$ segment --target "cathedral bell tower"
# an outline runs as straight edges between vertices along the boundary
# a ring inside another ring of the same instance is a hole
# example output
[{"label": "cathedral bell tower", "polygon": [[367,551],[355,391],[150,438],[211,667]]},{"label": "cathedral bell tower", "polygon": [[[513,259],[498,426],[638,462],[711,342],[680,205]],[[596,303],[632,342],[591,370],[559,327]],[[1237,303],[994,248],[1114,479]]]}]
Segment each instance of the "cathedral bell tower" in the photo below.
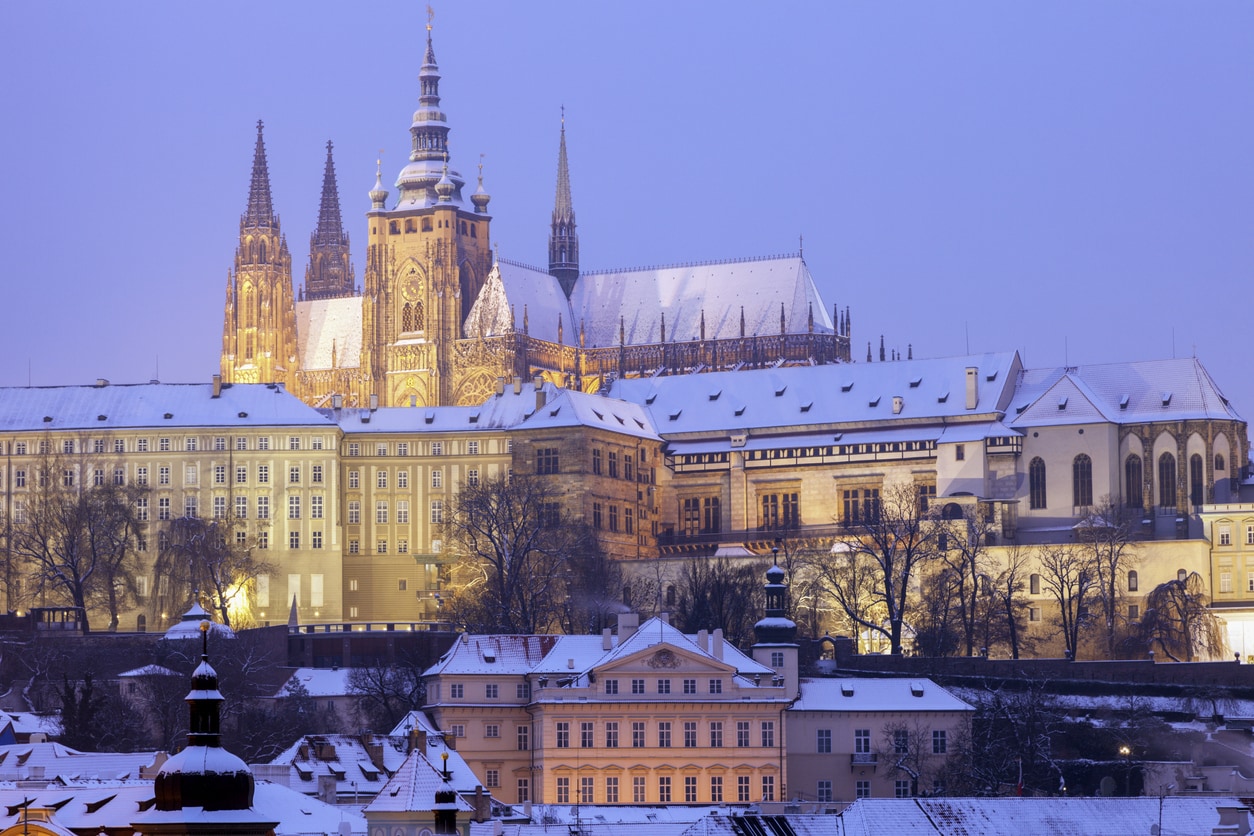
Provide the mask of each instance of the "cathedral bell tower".
[{"label": "cathedral bell tower", "polygon": [[367,216],[369,233],[362,316],[362,365],[381,406],[446,405],[454,402],[454,342],[463,337],[463,324],[491,268],[488,197],[481,180],[468,208],[463,197],[464,179],[450,167],[447,117],[440,108],[439,75],[428,20],[426,49],[419,77],[419,106],[410,125],[411,147],[408,163],[396,178],[397,202],[387,209],[388,194],[379,178],[370,194],[372,207]]},{"label": "cathedral bell tower", "polygon": [[317,227],[311,235],[309,259],[301,301],[352,296],[356,291],[354,274],[350,259],[348,234],[344,231],[332,152],[333,144],[327,141],[327,154]]},{"label": "cathedral bell tower", "polygon": [[297,357],[296,323],[291,274],[291,259],[278,217],[273,211],[262,124],[259,120],[247,207],[240,221],[240,236],[233,269],[228,275],[221,368],[223,382],[262,383],[281,383],[294,392],[298,362]]}]

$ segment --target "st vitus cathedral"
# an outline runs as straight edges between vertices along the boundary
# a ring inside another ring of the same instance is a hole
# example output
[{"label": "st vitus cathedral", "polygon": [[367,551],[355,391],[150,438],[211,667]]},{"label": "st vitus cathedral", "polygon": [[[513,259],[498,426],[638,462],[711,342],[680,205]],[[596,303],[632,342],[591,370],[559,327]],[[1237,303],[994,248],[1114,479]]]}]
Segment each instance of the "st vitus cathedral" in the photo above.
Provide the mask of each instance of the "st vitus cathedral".
[{"label": "st vitus cathedral", "polygon": [[540,377],[557,385],[595,392],[615,378],[850,361],[849,311],[827,310],[800,253],[776,257],[601,272],[582,272],[562,121],[547,271],[495,256],[491,248],[489,202],[480,166],[477,187],[466,198],[466,180],[450,166],[447,118],[440,108],[439,75],[429,27],[420,79],[419,106],[412,119],[410,159],[395,181],[396,200],[383,185],[381,167],[369,195],[364,287],[355,284],[329,141],[317,230],[312,234],[305,282],[298,294],[293,291],[290,253],[273,208],[261,122],[258,126],[248,201],[227,289],[221,370],[225,382],[277,382],[312,405],[473,405],[488,398],[502,379]]}]

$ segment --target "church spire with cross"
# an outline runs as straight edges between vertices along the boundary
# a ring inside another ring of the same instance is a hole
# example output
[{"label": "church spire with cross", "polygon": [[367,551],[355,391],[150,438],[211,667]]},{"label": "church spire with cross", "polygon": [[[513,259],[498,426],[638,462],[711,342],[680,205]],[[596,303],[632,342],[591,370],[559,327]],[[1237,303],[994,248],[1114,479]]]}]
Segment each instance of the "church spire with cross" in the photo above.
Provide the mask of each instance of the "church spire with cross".
[{"label": "church spire with cross", "polygon": [[562,111],[555,204],[553,211],[549,241],[549,274],[558,279],[565,294],[569,298],[579,274],[579,246],[574,212],[572,203],[565,133],[564,105]]}]

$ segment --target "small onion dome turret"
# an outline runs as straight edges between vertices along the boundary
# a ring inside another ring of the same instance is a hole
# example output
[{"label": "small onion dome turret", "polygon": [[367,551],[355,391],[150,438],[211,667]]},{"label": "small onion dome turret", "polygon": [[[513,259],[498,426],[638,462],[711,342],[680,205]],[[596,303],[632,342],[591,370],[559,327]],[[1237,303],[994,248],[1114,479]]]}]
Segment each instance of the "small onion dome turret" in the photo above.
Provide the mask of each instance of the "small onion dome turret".
[{"label": "small onion dome turret", "polygon": [[384,187],[381,180],[381,159],[377,160],[376,183],[369,193],[373,210],[383,210],[389,193]]},{"label": "small onion dome turret", "polygon": [[213,622],[211,614],[207,611],[197,602],[193,601],[191,607],[181,616],[180,620],[169,628],[164,634],[164,638],[168,640],[180,640],[200,638],[201,624],[206,622],[210,625],[208,629],[218,638],[235,638],[234,632],[224,624]]},{"label": "small onion dome turret", "polygon": [[787,587],[784,581],[785,571],[776,564],[766,571],[765,599],[766,597],[765,616],[755,624],[754,629],[758,644],[790,644],[796,642],[797,624],[786,616],[787,606]]},{"label": "small onion dome turret", "polygon": [[480,161],[477,187],[471,198],[476,214],[486,214],[490,196],[486,190],[483,182],[482,163]]}]

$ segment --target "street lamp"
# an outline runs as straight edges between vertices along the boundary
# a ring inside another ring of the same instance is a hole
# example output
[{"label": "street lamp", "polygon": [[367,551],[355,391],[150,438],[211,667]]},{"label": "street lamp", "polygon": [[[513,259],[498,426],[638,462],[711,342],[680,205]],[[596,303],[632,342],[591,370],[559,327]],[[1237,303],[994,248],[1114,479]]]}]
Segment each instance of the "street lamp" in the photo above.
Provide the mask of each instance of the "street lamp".
[{"label": "street lamp", "polygon": [[1130,765],[1130,761],[1131,749],[1127,744],[1120,746],[1119,753],[1125,760],[1125,796],[1130,796],[1130,778],[1131,774]]}]

